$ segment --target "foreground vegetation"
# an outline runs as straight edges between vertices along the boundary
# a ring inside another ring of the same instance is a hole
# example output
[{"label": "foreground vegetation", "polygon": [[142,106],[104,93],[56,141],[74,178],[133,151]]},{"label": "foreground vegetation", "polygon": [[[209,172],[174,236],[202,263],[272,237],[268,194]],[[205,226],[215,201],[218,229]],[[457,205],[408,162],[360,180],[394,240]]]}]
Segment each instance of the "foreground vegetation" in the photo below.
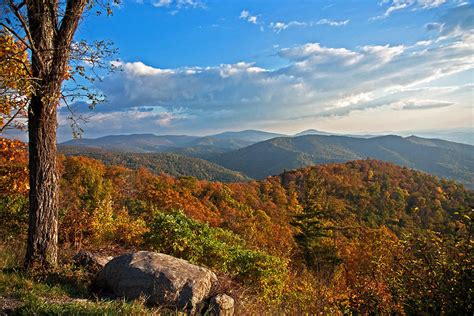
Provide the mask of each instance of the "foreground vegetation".
[{"label": "foreground vegetation", "polygon": [[83,270],[66,263],[62,263],[53,271],[46,273],[42,272],[28,273],[23,272],[18,268],[22,264],[24,252],[17,250],[24,248],[22,244],[11,240],[7,243],[3,242],[0,245],[0,311],[10,314],[21,315],[36,315],[101,314],[115,315],[122,314],[137,314],[158,315],[164,313],[158,309],[145,306],[142,301],[128,302],[122,300],[100,299],[91,292],[88,288],[93,277]]},{"label": "foreground vegetation", "polygon": [[[240,311],[255,312],[269,311],[294,313],[301,312],[333,314],[369,313],[382,314],[472,314],[473,290],[472,214],[474,194],[455,182],[443,180],[405,168],[372,160],[317,166],[284,173],[266,180],[227,184],[199,180],[189,177],[174,178],[165,174],[155,175],[145,169],[131,170],[116,166],[106,166],[101,162],[86,157],[60,157],[61,185],[60,242],[65,265],[57,273],[59,281],[20,273],[13,269],[22,265],[18,258],[3,266],[0,296],[5,297],[9,292],[22,303],[20,311],[42,311],[39,306],[58,305],[50,298],[64,297],[60,307],[46,307],[51,311],[60,308],[71,311],[85,304],[99,313],[108,309],[125,312],[137,308],[147,308],[137,303],[94,300],[88,276],[79,277],[80,269],[70,265],[68,255],[80,248],[105,252],[110,251],[121,252],[135,249],[154,250],[174,255],[211,268],[225,277],[221,281],[223,289],[238,299]],[[25,240],[27,224],[27,173],[25,152],[22,144],[2,140],[0,160],[0,233],[7,248],[18,249],[17,240]],[[79,280],[71,285],[79,294],[69,292],[71,279]],[[71,297],[87,298],[87,303],[70,300]],[[37,299],[24,296],[22,292],[35,293]]]}]

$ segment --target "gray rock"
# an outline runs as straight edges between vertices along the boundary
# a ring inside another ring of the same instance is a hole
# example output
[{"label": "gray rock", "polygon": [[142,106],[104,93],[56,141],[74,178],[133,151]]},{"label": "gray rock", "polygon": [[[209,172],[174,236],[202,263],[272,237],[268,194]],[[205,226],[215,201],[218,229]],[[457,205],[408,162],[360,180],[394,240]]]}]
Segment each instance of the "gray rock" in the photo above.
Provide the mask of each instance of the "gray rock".
[{"label": "gray rock", "polygon": [[129,299],[144,297],[148,303],[187,311],[189,313],[195,313],[199,308],[202,301],[208,297],[213,283],[217,281],[216,275],[208,269],[194,265],[184,260],[167,255],[153,252],[142,251],[134,253],[126,254],[115,258],[108,263],[101,272],[102,283],[116,295]]},{"label": "gray rock", "polygon": [[104,256],[90,252],[91,251],[80,251],[73,257],[73,261],[78,265],[83,267],[92,272],[96,272],[102,269],[109,261],[113,259],[113,257],[109,256]]},{"label": "gray rock", "polygon": [[233,316],[234,314],[234,299],[231,297],[225,294],[219,294],[211,298],[208,311],[208,314],[212,315],[223,316]]}]

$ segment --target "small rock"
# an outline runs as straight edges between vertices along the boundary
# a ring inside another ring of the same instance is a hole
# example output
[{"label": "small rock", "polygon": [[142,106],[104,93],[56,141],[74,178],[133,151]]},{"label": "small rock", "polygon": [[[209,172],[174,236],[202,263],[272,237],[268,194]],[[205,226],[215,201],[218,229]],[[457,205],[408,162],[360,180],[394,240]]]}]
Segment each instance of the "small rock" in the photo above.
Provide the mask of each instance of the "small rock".
[{"label": "small rock", "polygon": [[116,295],[131,299],[136,299],[143,296],[148,303],[186,311],[191,314],[198,312],[203,300],[208,297],[212,286],[217,280],[216,275],[208,269],[191,264],[187,261],[163,254],[145,251],[126,254],[112,259],[101,272],[101,279],[104,285]]},{"label": "small rock", "polygon": [[231,297],[225,294],[219,294],[213,297],[212,296],[209,307],[208,312],[210,315],[225,316],[233,316],[234,314],[234,299]]},{"label": "small rock", "polygon": [[80,251],[73,257],[73,261],[78,265],[84,267],[88,270],[94,272],[96,272],[102,269],[109,261],[113,259],[113,257],[109,256],[104,256],[97,254],[95,254],[89,251]]}]

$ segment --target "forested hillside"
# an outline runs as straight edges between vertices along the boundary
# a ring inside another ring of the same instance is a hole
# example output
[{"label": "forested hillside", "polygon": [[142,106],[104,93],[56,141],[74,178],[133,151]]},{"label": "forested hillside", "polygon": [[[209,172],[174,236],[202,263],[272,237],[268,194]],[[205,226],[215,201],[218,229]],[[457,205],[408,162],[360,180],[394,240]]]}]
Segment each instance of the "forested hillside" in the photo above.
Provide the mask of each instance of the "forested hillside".
[{"label": "forested hillside", "polygon": [[[436,178],[421,172],[374,160],[364,160],[315,166],[287,172],[263,180],[244,183],[227,183],[201,181],[191,177],[177,178],[166,175],[156,175],[144,169],[134,170],[116,166],[107,166],[91,157],[60,157],[61,186],[59,235],[62,254],[76,249],[150,249],[170,254],[207,266],[231,279],[226,288],[242,302],[237,312],[340,313],[421,314],[472,314],[473,308],[472,263],[472,211],[474,204],[474,193],[455,182]],[[17,146],[2,146],[0,208],[1,236],[7,240],[24,240],[26,229],[27,173],[25,151]]]},{"label": "forested hillside", "polygon": [[251,177],[259,179],[278,174],[284,171],[320,163],[343,162],[360,159],[373,158],[424,171],[439,176],[457,180],[473,188],[474,184],[474,146],[433,139],[426,139],[413,136],[405,138],[397,136],[384,136],[365,139],[345,136],[308,135],[297,137],[281,137],[258,143],[232,152],[216,155],[210,160],[232,170],[239,171]]},{"label": "forested hillside", "polygon": [[96,148],[88,148],[68,146],[60,146],[60,152],[68,156],[81,156],[90,157],[101,161],[108,166],[118,165],[133,169],[146,168],[156,174],[165,173],[176,177],[189,176],[204,180],[228,182],[248,181],[250,178],[238,172],[230,170],[205,160],[185,156],[171,153],[135,153],[111,152]]}]

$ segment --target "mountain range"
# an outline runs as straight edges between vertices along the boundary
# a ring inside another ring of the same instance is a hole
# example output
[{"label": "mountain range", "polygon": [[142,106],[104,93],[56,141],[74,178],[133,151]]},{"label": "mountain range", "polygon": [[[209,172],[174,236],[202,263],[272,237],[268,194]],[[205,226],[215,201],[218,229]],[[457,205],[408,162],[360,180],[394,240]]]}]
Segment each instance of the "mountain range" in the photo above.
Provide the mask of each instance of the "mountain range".
[{"label": "mountain range", "polygon": [[[260,179],[289,170],[316,164],[348,161],[369,158],[391,162],[403,166],[427,172],[439,176],[459,181],[472,188],[474,187],[474,146],[437,139],[431,139],[414,136],[403,137],[392,135],[383,136],[365,135],[342,136],[316,130],[307,130],[292,136],[253,130],[247,130],[239,132],[228,132],[206,136],[168,135],[160,136],[149,134],[116,135],[93,139],[78,139],[59,144],[62,149],[74,147],[74,155],[82,155],[84,151],[89,157],[91,148],[107,151],[134,153],[173,153],[166,156],[143,155],[139,159],[136,155],[126,154],[142,163],[123,163],[127,166],[140,165],[145,161],[146,167],[156,171],[169,173],[175,175],[190,175],[205,179],[225,181],[239,181],[246,177]],[[186,171],[185,167],[176,172],[176,164],[183,164],[190,168]],[[184,163],[184,156],[199,160]],[[110,161],[112,156],[102,151],[101,156],[107,156]],[[213,174],[214,178],[206,178],[206,173]],[[173,163],[167,165],[164,161],[170,161],[172,156]],[[122,161],[127,161],[126,156],[120,156]],[[214,163],[204,165],[207,161]],[[97,150],[94,155],[98,155]]]},{"label": "mountain range", "polygon": [[474,146],[435,139],[428,139],[412,136],[404,138],[399,136],[384,136],[369,138],[360,138],[341,136],[311,135],[294,137],[281,137],[257,143],[241,149],[217,155],[210,160],[229,169],[239,171],[253,178],[261,179],[281,172],[315,164],[339,162],[370,158],[391,162],[403,166],[427,172],[438,176],[457,180],[471,187],[474,187]]},{"label": "mountain range", "polygon": [[79,139],[74,139],[60,144],[66,146],[74,146],[98,148],[114,151],[139,152],[166,152],[178,150],[182,148],[207,148],[211,151],[225,151],[245,147],[258,142],[286,135],[253,130],[246,130],[238,132],[227,132],[205,136],[169,135],[140,134],[124,135],[113,135],[92,139],[85,138]]}]

